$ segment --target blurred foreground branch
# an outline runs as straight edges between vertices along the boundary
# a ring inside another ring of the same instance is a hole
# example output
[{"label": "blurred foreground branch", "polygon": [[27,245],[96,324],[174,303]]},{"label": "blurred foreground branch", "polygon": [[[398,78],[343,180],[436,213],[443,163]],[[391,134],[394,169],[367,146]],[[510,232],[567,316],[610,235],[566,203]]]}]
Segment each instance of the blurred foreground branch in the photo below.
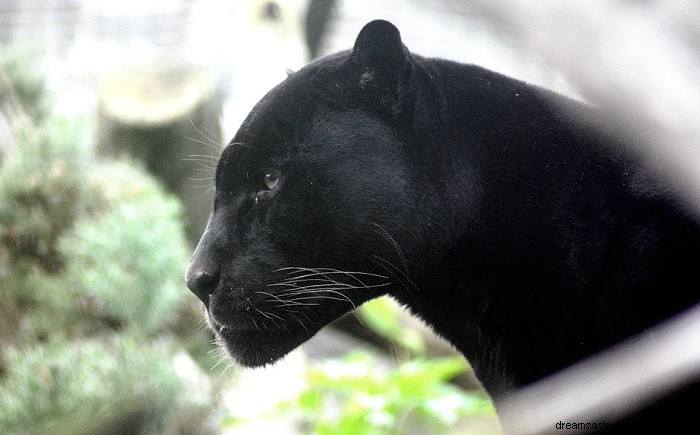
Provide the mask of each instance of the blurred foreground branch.
[{"label": "blurred foreground branch", "polygon": [[507,397],[497,405],[504,428],[508,434],[531,434],[553,432],[558,422],[585,422],[616,421],[635,410],[672,393],[684,386],[700,380],[700,305],[688,312],[642,335],[582,362],[533,385],[522,389]]},{"label": "blurred foreground branch", "polygon": [[605,125],[596,126],[625,134],[644,156],[649,158],[687,197],[700,213],[700,83],[697,79],[700,75],[700,3],[689,1],[654,1],[644,2],[593,0],[574,0],[563,2],[544,0],[515,0],[496,2],[485,0],[475,0],[457,5],[468,14],[477,13],[489,21],[498,30],[506,33],[546,57],[591,102],[606,112]]}]

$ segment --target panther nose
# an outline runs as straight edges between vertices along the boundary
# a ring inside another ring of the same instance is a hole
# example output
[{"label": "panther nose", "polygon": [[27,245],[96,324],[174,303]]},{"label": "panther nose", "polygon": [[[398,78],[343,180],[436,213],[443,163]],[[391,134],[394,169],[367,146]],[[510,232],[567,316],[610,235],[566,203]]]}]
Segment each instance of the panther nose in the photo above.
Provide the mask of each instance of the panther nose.
[{"label": "panther nose", "polygon": [[216,288],[219,279],[217,274],[211,271],[198,267],[191,262],[187,269],[186,276],[186,286],[206,305],[208,305],[210,296]]},{"label": "panther nose", "polygon": [[207,226],[193,254],[187,267],[185,279],[187,287],[208,307],[210,297],[214,292],[218,284],[220,271],[217,265],[214,254],[216,251],[211,234],[213,233],[212,229],[213,213],[209,219]]}]

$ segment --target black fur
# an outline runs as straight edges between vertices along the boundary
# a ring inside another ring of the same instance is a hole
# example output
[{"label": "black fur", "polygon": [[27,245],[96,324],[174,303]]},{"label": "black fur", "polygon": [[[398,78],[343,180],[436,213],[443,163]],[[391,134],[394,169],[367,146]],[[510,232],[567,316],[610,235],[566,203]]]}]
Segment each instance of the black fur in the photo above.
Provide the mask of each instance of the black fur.
[{"label": "black fur", "polygon": [[[492,396],[538,380],[676,314],[699,301],[700,228],[661,180],[619,141],[580,122],[597,116],[593,109],[547,91],[478,67],[413,55],[405,48],[394,25],[376,20],[363,28],[353,49],[315,61],[286,79],[258,103],[218,161],[214,213],[187,270],[188,285],[205,303],[210,324],[233,357],[244,365],[257,366],[274,362],[315,334],[320,328],[365,301],[388,293],[410,308],[465,355]],[[279,171],[278,183],[265,185]]]}]

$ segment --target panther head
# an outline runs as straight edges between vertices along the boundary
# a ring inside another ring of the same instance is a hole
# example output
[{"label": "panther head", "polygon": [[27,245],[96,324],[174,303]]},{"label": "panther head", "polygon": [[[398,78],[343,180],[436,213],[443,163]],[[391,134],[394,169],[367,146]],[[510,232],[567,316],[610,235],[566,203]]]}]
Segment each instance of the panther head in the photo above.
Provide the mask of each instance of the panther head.
[{"label": "panther head", "polygon": [[185,273],[188,287],[204,302],[208,322],[219,340],[239,363],[250,367],[272,363],[314,335],[319,329],[366,301],[387,293],[409,291],[408,263],[418,263],[416,255],[429,256],[436,243],[416,222],[421,214],[434,213],[436,206],[419,186],[430,175],[421,170],[421,161],[431,160],[413,146],[416,132],[434,125],[439,116],[439,99],[434,97],[429,76],[402,44],[398,30],[386,21],[375,21],[362,28],[353,49],[312,62],[275,87],[256,105],[220,157],[215,174],[215,200],[213,212]]}]

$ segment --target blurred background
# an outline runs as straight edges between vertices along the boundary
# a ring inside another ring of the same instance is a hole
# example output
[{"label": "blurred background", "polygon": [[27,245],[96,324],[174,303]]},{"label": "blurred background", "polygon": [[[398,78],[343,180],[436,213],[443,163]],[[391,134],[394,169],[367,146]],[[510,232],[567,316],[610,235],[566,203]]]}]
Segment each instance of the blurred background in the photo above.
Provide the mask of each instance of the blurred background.
[{"label": "blurred background", "polygon": [[[480,389],[463,358],[387,298],[374,301],[326,329],[278,365],[260,370],[244,370],[232,364],[216,347],[202,320],[200,303],[184,286],[184,269],[213,205],[213,173],[218,155],[257,100],[274,85],[315,57],[350,48],[363,24],[377,17],[392,21],[400,30],[405,44],[415,53],[477,64],[598,105],[614,114],[609,125],[654,146],[643,149],[654,160],[699,204],[698,95],[699,5],[689,1],[555,1],[367,0],[0,0],[0,433],[161,433],[165,434],[272,433],[499,433],[501,429],[490,401]],[[644,128],[650,122],[664,126],[652,134]]]}]

